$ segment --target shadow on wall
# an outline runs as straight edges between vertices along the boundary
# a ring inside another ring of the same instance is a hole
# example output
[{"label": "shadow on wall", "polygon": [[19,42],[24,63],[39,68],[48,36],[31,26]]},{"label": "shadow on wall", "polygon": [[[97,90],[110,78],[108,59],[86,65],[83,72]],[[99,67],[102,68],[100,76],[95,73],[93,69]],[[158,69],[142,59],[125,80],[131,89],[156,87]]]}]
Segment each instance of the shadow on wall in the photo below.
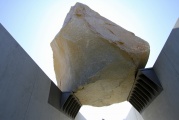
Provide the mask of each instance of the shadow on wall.
[{"label": "shadow on wall", "polygon": [[79,111],[75,119],[76,120],[87,120],[81,113],[80,111]]}]

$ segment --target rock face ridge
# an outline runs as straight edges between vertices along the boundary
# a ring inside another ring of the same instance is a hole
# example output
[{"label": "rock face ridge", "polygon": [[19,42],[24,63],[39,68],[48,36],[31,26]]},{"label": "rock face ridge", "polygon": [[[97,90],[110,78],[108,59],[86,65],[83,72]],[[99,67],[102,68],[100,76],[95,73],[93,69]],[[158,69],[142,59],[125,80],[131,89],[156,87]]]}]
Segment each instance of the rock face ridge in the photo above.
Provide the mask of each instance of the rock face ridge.
[{"label": "rock face ridge", "polygon": [[54,67],[56,75],[58,86],[62,91],[74,91],[75,95],[79,98],[80,102],[85,105],[102,106],[109,105],[115,103],[121,102],[126,100],[134,80],[136,70],[145,66],[146,62],[147,62],[150,50],[148,43],[140,38],[134,35],[134,33],[128,31],[107,19],[101,16],[97,13],[85,5],[80,3],[76,3],[76,5],[72,7],[65,20],[62,28],[51,43],[51,46],[53,51],[54,63]]}]

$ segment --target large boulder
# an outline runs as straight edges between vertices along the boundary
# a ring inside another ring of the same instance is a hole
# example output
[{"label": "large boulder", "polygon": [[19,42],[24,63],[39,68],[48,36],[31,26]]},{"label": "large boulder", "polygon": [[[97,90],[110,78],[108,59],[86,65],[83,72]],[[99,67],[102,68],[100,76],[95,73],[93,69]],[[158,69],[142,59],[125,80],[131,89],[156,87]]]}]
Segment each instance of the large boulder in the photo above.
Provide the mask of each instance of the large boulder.
[{"label": "large boulder", "polygon": [[145,41],[138,37],[133,33],[128,31],[107,19],[103,17],[99,14],[92,10],[87,6],[80,3],[76,3],[76,5],[72,7],[65,20],[62,28],[53,41],[52,40],[51,46],[53,51],[54,63],[54,67],[56,75],[58,86],[62,91],[73,91],[78,98],[81,103],[85,105],[102,106],[109,105],[115,103],[121,102],[126,100],[132,86],[137,69],[145,67],[149,54],[149,44]]}]

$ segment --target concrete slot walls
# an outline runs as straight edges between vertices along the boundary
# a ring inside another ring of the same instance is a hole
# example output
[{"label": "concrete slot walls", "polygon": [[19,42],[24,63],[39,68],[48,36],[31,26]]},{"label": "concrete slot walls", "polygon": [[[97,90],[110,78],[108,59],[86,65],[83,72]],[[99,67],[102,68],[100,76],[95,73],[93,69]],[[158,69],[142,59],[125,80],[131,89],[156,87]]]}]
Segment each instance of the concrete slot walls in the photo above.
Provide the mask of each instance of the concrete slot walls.
[{"label": "concrete slot walls", "polygon": [[179,46],[178,48],[179,42],[179,19],[178,19],[165,44],[153,67],[154,70],[163,88],[163,90],[145,110],[141,113],[144,119],[145,120],[178,120],[179,118],[179,86],[178,88],[179,82]]},{"label": "concrete slot walls", "polygon": [[[0,23],[0,97],[0,120],[70,120],[74,118],[74,115],[73,117],[65,114],[62,109],[56,109],[58,108],[58,104],[49,104],[49,95],[51,86],[51,82],[53,84],[46,74],[41,70],[38,66],[13,38],[5,29]],[[51,100],[51,103],[56,102],[52,100]],[[56,96],[60,97],[62,97],[57,94]],[[58,90],[57,86],[56,88],[56,92]],[[53,106],[56,105],[56,107]]]},{"label": "concrete slot walls", "polygon": [[[153,68],[149,69],[145,69],[142,71],[147,71],[152,72],[156,74],[160,82],[157,83],[159,87],[157,89],[158,93],[153,96],[156,97],[151,99],[149,96],[149,103],[143,101],[139,102],[140,94],[136,92],[135,87],[136,84],[134,82],[133,88],[135,88],[131,90],[131,93],[128,98],[129,102],[139,111],[144,119],[145,120],[178,120],[179,118],[179,90],[179,86],[178,88],[179,82],[179,46],[178,48],[179,40],[179,18],[178,20],[170,34],[163,48],[154,65]],[[147,88],[143,86],[142,87],[146,90],[142,91],[146,96],[148,94],[143,91],[147,90]],[[151,73],[151,75],[147,76],[153,80],[154,80]],[[140,76],[139,77],[140,79],[138,79],[138,75],[135,79],[141,80]],[[144,82],[148,82],[145,79]],[[143,98],[147,98],[147,97],[143,97]],[[147,92],[150,90],[148,89],[149,90],[145,92]],[[160,85],[161,82],[161,87]]]}]

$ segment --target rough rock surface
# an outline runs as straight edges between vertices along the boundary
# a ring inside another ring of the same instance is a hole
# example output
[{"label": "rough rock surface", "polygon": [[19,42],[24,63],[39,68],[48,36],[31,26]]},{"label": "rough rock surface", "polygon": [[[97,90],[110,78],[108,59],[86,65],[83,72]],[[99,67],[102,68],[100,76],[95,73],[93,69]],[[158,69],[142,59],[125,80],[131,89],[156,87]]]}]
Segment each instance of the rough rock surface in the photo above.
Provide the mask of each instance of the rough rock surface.
[{"label": "rough rock surface", "polygon": [[51,46],[53,51],[54,61],[54,67],[56,75],[58,86],[62,91],[74,91],[75,95],[79,98],[80,102],[85,105],[102,106],[109,105],[115,103],[121,102],[126,100],[134,80],[135,74],[138,68],[144,67],[148,59],[150,49],[148,43],[140,38],[134,35],[134,33],[128,31],[107,19],[101,16],[87,6],[78,2],[76,5],[72,7],[65,20],[62,28],[53,41],[52,40]]}]

